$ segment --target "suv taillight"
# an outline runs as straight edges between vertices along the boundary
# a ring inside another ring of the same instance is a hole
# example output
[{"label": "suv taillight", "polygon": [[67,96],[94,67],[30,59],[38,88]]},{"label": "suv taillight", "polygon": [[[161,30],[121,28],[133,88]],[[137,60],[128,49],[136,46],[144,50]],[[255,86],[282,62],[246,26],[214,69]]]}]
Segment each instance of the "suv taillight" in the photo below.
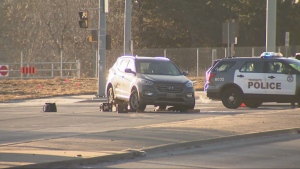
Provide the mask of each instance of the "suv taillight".
[{"label": "suv taillight", "polygon": [[208,81],[209,83],[210,81],[216,74],[217,73],[211,73],[210,71]]}]

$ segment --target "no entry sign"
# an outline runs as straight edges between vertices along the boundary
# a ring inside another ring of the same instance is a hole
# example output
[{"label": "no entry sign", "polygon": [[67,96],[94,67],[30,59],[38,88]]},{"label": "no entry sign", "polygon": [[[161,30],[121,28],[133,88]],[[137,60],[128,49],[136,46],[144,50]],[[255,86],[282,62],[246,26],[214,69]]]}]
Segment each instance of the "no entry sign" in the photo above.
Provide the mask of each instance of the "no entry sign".
[{"label": "no entry sign", "polygon": [[8,76],[8,65],[0,65],[0,76]]}]

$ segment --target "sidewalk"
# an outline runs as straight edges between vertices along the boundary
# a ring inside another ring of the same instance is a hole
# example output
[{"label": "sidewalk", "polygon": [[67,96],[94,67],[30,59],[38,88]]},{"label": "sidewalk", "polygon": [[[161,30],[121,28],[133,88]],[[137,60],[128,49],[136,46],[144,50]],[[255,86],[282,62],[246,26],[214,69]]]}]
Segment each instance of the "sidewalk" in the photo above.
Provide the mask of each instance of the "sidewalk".
[{"label": "sidewalk", "polygon": [[[143,126],[132,129],[117,130],[113,132],[106,133],[106,135],[101,134],[87,135],[83,137],[69,137],[57,139],[54,142],[50,140],[42,140],[32,143],[28,142],[23,144],[4,146],[0,147],[0,168],[13,167],[38,168],[65,167],[75,165],[80,165],[97,163],[103,161],[114,160],[126,158],[132,158],[145,155],[154,151],[162,150],[166,150],[170,148],[200,146],[208,143],[224,141],[229,141],[233,139],[241,139],[256,136],[272,135],[290,133],[294,133],[299,134],[300,128],[300,109],[290,109],[286,110],[280,110],[269,113],[262,112],[246,114],[240,114],[232,116],[223,116],[202,118],[177,122]],[[105,141],[102,137],[117,137],[123,139],[115,140],[109,140]],[[201,100],[204,96],[201,92],[196,94]],[[99,138],[96,143],[92,138]],[[79,151],[72,151],[71,148],[77,150]],[[82,101],[86,99],[77,99]],[[68,144],[67,148],[63,146]],[[100,149],[102,151],[94,151]]]}]

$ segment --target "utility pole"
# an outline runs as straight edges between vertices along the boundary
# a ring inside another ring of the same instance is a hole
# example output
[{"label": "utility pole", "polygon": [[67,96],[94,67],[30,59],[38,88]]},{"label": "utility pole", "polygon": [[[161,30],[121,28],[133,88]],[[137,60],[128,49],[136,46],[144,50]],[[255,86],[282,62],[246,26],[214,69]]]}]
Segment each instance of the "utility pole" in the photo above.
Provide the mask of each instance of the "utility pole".
[{"label": "utility pole", "polygon": [[124,55],[132,54],[132,49],[131,49],[133,41],[132,43],[131,38],[131,12],[132,0],[125,0],[125,12],[124,17],[125,15],[124,20]]},{"label": "utility pole", "polygon": [[276,52],[276,16],[277,0],[267,0],[266,17],[266,52]]},{"label": "utility pole", "polygon": [[98,89],[97,96],[100,97],[105,97],[106,91],[105,93],[106,79],[106,12],[108,11],[107,6],[109,5],[104,3],[108,3],[108,0],[99,0],[99,13],[98,32],[98,76]]}]

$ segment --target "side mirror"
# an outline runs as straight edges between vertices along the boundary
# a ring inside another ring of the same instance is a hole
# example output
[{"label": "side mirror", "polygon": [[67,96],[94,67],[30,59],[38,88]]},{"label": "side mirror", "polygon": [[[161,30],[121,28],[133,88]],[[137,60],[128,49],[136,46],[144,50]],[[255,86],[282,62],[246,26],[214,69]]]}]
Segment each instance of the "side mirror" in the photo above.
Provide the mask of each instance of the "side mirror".
[{"label": "side mirror", "polygon": [[181,73],[185,76],[189,75],[188,74],[188,71],[184,71]]},{"label": "side mirror", "polygon": [[131,68],[126,68],[125,71],[125,73],[133,73],[135,76],[135,72],[130,69]]}]

